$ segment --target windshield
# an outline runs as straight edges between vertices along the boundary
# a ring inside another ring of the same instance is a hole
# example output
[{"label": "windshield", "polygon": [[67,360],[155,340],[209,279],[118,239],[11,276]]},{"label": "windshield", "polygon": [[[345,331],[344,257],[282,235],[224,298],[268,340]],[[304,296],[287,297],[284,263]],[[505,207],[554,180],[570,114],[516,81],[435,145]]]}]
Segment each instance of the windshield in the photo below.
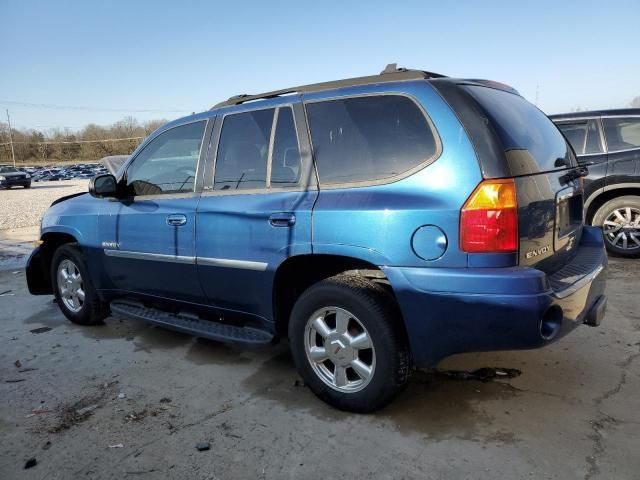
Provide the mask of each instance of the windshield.
[{"label": "windshield", "polygon": [[0,173],[12,173],[19,172],[16,168],[9,166],[0,166]]}]

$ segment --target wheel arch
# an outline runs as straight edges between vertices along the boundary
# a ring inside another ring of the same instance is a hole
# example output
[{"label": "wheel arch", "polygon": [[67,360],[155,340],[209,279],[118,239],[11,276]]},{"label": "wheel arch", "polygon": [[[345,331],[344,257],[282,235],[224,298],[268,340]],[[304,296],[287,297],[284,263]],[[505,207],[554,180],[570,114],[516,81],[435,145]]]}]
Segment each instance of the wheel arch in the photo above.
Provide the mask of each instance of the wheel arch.
[{"label": "wheel arch", "polygon": [[591,224],[596,213],[605,203],[616,198],[624,196],[636,196],[640,197],[640,183],[626,183],[622,184],[605,187],[598,193],[591,196],[585,203],[586,212],[585,217],[586,223]]},{"label": "wheel arch", "polygon": [[58,231],[49,231],[42,234],[40,241],[40,245],[33,251],[27,263],[26,270],[27,283],[30,293],[37,295],[53,294],[53,290],[51,282],[51,263],[55,252],[60,246],[71,243],[77,243],[78,239],[69,233]]},{"label": "wheel arch", "polygon": [[[272,294],[273,312],[277,332],[281,335],[286,336],[291,312],[296,301],[305,290],[315,283],[339,274],[346,273],[366,278],[384,287],[395,301],[395,295],[387,278],[382,270],[377,266],[365,260],[359,258],[332,254],[307,254],[290,257],[280,264],[274,275]],[[403,330],[405,321],[401,321]]]}]

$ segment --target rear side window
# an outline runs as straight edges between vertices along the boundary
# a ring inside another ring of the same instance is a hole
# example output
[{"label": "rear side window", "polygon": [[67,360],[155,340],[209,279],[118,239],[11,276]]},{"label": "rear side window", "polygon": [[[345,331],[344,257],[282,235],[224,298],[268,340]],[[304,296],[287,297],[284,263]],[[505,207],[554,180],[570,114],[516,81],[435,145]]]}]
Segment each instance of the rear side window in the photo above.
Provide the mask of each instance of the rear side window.
[{"label": "rear side window", "polygon": [[594,118],[589,120],[570,123],[565,123],[557,124],[559,128],[573,147],[577,155],[604,153],[600,138],[600,134],[597,122]]},{"label": "rear side window", "polygon": [[463,87],[476,101],[481,107],[503,146],[506,153],[512,175],[517,175],[542,172],[574,166],[575,162],[571,151],[562,135],[550,119],[540,110],[519,95],[488,87],[471,85]]},{"label": "rear side window", "polygon": [[214,190],[228,190],[261,189],[266,187],[267,164],[274,109],[260,110],[228,115],[224,118],[216,160]]},{"label": "rear side window", "polygon": [[640,117],[623,117],[619,118],[603,118],[603,124],[609,152],[619,151],[637,148],[640,148]]},{"label": "rear side window", "polygon": [[439,148],[428,121],[416,103],[407,97],[396,95],[381,95],[340,99],[308,103],[306,107],[315,158],[321,183],[326,184],[381,181],[403,174],[433,158]]},{"label": "rear side window", "polygon": [[273,147],[271,173],[271,186],[278,187],[296,186],[299,182],[301,174],[301,159],[294,119],[293,112],[290,107],[283,107],[278,110],[278,115]]}]

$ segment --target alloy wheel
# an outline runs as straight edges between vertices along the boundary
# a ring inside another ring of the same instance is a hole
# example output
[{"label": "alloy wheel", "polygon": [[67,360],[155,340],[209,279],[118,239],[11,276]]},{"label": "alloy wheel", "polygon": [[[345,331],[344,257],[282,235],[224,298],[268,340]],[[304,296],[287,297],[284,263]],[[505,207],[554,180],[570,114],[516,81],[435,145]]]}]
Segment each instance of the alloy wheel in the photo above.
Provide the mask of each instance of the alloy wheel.
[{"label": "alloy wheel", "polygon": [[612,246],[626,250],[634,250],[640,248],[640,210],[633,207],[623,207],[615,210],[608,215],[603,223],[603,233],[605,238]]},{"label": "alloy wheel", "polygon": [[85,299],[84,283],[80,272],[76,264],[72,261],[68,259],[64,259],[59,265],[57,271],[57,280],[60,298],[67,309],[73,313],[78,313],[84,305]]},{"label": "alloy wheel", "polygon": [[326,384],[335,390],[345,393],[351,393],[359,391],[366,387],[373,377],[375,369],[375,351],[370,334],[359,319],[348,311],[338,307],[327,307],[318,310],[311,315],[306,324],[304,335],[304,344],[307,358],[316,375]]}]

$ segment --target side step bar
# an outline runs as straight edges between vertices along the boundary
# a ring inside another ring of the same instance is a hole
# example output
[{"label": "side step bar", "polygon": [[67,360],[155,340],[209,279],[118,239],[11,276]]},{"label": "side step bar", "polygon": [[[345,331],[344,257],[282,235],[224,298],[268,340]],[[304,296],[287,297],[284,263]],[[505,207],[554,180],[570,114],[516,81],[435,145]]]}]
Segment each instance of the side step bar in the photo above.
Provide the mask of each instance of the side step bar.
[{"label": "side step bar", "polygon": [[200,337],[222,342],[249,345],[265,345],[271,343],[274,336],[266,331],[248,327],[240,327],[167,312],[120,300],[115,300],[110,303],[111,312],[129,318],[138,319],[170,329]]}]

